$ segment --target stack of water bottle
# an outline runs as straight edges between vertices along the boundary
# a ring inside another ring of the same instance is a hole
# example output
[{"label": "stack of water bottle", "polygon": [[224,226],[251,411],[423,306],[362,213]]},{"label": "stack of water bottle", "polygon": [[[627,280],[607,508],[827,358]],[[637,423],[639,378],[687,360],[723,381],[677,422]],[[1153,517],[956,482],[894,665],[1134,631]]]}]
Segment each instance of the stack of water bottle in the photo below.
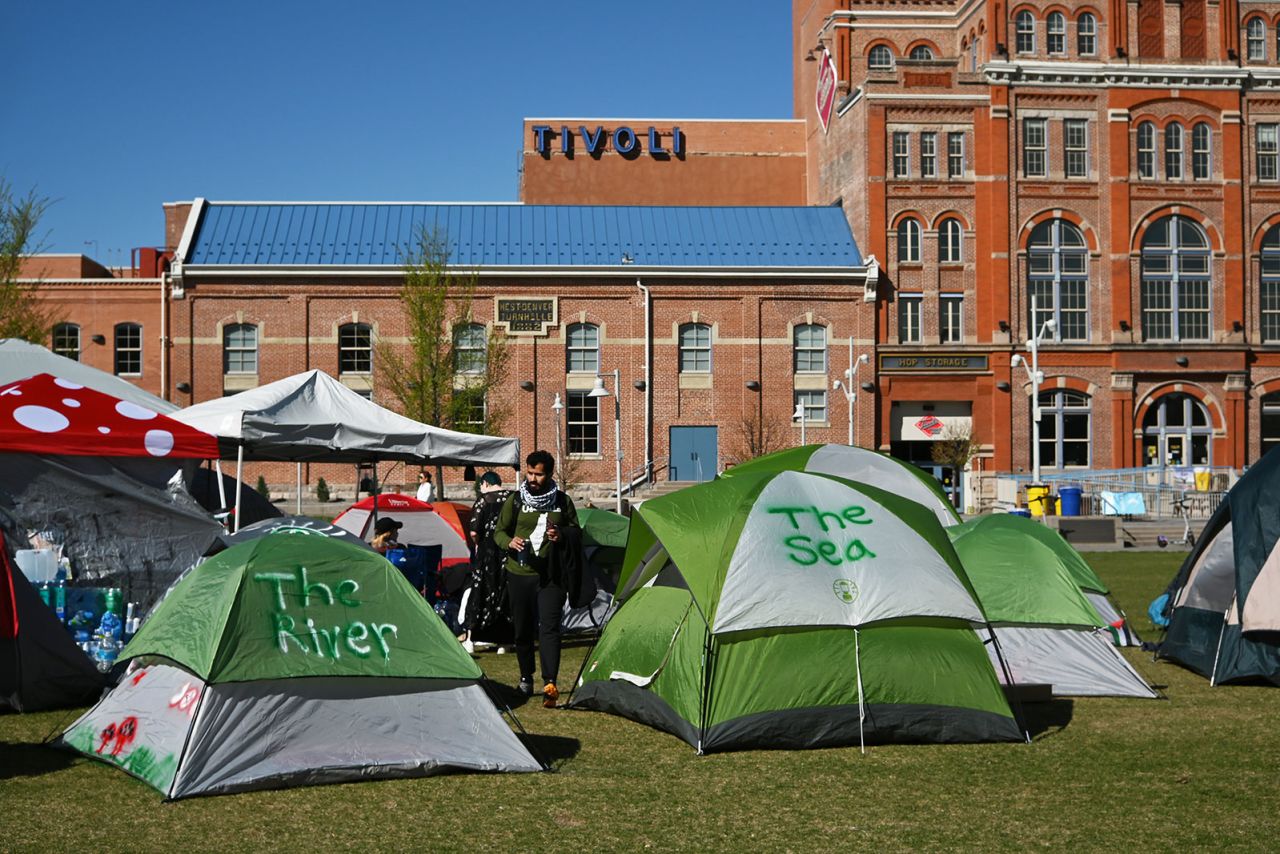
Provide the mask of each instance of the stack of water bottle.
[{"label": "stack of water bottle", "polygon": [[44,603],[53,609],[59,621],[65,623],[82,650],[93,659],[98,669],[104,673],[110,670],[125,642],[137,631],[140,621],[135,615],[135,603],[129,602],[122,613],[122,591],[118,588],[109,588],[104,592],[102,613],[95,626],[95,612],[88,609],[79,610],[67,616],[67,583],[70,573],[69,561],[63,557],[54,580],[40,585],[39,593]]}]

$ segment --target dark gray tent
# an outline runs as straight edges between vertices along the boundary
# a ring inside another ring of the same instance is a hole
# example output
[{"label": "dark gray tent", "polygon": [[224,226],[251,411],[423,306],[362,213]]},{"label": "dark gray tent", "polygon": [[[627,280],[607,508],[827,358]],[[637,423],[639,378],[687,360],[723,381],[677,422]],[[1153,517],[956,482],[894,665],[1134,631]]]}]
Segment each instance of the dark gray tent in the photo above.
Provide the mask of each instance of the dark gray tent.
[{"label": "dark gray tent", "polygon": [[23,574],[15,567],[8,550],[7,539],[0,533],[0,707],[25,712],[82,705],[93,700],[105,683],[93,663],[72,640]]},{"label": "dark gray tent", "polygon": [[1167,589],[1169,625],[1157,656],[1176,661],[1209,678],[1213,684],[1261,679],[1280,685],[1280,453],[1268,454],[1246,472],[1226,496],[1205,527],[1198,543]]}]

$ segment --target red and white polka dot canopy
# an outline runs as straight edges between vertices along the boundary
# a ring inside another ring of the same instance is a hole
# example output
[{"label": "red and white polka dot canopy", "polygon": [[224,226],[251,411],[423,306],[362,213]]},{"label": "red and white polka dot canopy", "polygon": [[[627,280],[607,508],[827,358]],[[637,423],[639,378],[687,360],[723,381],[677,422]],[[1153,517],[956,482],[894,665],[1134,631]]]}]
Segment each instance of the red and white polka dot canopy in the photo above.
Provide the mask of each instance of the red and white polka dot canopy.
[{"label": "red and white polka dot canopy", "polygon": [[216,438],[144,407],[48,374],[39,375],[0,386],[0,452],[18,452],[88,456],[122,456],[172,458],[217,458],[219,454]]}]

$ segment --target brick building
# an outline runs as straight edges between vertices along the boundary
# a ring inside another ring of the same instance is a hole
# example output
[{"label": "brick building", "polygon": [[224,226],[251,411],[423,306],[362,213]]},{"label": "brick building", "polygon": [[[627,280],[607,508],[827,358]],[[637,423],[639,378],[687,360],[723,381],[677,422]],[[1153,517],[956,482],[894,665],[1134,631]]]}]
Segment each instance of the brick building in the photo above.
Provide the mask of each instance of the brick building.
[{"label": "brick building", "polygon": [[[848,412],[828,404],[827,391],[841,372],[838,342],[873,334],[858,325],[875,318],[862,308],[868,274],[842,213],[833,207],[640,207],[360,203],[208,203],[167,205],[173,262],[166,275],[169,348],[161,369],[170,386],[151,389],[183,405],[241,390],[317,367],[385,406],[396,407],[379,375],[375,343],[405,344],[407,331],[398,295],[404,279],[403,249],[425,228],[449,240],[451,268],[478,275],[471,328],[455,330],[455,340],[482,362],[487,329],[502,327],[512,357],[504,381],[488,404],[511,412],[504,433],[521,437],[524,446],[555,448],[558,429],[563,457],[576,483],[613,484],[615,472],[614,403],[619,407],[623,479],[706,479],[762,442],[793,444],[791,415],[798,402],[807,408],[806,431],[815,438],[844,438]],[[459,383],[480,367],[469,355],[458,362]],[[308,475],[350,480],[350,473],[321,470]],[[602,376],[609,398],[589,395]]]},{"label": "brick building", "polygon": [[[915,420],[928,408],[971,415],[976,432],[989,450],[988,469],[1028,469],[1033,386],[1010,358],[1052,318],[1041,353],[1042,453],[1045,469],[1183,464],[1245,465],[1280,439],[1280,217],[1278,20],[1270,3],[1141,0],[1127,3],[859,2],[855,0],[795,0],[793,7],[795,114],[807,120],[808,203],[842,204],[866,254],[881,259],[886,274],[877,308],[875,349],[879,362],[875,443],[912,459],[927,455]],[[838,81],[828,129],[820,121],[814,95],[828,52]],[[948,369],[922,368],[921,352]]]}]

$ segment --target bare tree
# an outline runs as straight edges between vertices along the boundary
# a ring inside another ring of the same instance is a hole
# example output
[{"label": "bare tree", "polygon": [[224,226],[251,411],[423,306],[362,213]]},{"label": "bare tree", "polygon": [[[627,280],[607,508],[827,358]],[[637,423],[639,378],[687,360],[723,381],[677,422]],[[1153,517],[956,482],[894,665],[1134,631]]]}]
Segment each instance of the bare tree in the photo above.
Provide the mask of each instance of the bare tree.
[{"label": "bare tree", "polygon": [[48,199],[37,195],[34,189],[23,196],[15,195],[7,181],[0,177],[0,338],[19,338],[42,345],[50,335],[52,313],[39,299],[36,285],[20,282],[23,259],[41,251],[41,245],[37,233],[39,222],[50,203]]},{"label": "bare tree", "polygon": [[[952,467],[958,475],[979,452],[981,445],[971,421],[962,423],[949,423],[944,430],[942,436],[931,446],[931,458],[935,463]],[[952,477],[952,501],[955,502],[955,486],[958,481],[958,477]]]},{"label": "bare tree", "polygon": [[731,463],[741,463],[781,449],[785,446],[783,441],[784,433],[783,426],[776,420],[762,422],[758,414],[742,417],[737,424],[728,446]]}]

